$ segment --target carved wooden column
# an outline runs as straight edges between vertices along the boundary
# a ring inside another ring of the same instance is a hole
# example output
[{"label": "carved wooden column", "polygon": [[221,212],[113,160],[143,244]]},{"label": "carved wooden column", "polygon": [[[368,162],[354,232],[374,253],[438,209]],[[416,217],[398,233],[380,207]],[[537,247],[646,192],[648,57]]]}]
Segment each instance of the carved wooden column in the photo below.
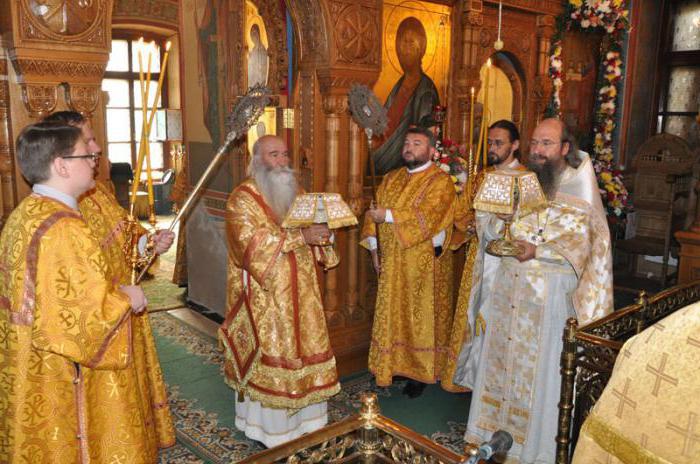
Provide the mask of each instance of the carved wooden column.
[{"label": "carved wooden column", "polygon": [[9,110],[10,101],[8,78],[8,62],[2,41],[0,39],[0,229],[2,229],[5,221],[16,204],[13,177],[14,170],[13,161],[13,144],[10,118],[11,114]]},{"label": "carved wooden column", "polygon": [[537,68],[535,80],[535,113],[538,120],[542,118],[550,98],[552,90],[552,82],[549,76],[549,61],[551,45],[551,39],[554,33],[555,21],[554,16],[548,15],[539,15],[537,18],[537,36],[538,40],[537,53]]},{"label": "carved wooden column", "polygon": [[[338,171],[340,152],[340,130],[341,116],[347,112],[347,95],[330,95],[323,98],[323,108],[325,115],[326,137],[326,176],[324,190],[328,192],[339,192]],[[324,305],[329,326],[331,327],[342,324],[342,320],[337,289],[338,283],[338,268],[326,271]]]},{"label": "carved wooden column", "polygon": [[359,273],[359,250],[360,230],[362,226],[362,213],[363,209],[362,200],[362,139],[365,135],[352,119],[349,123],[348,184],[348,203],[360,222],[358,226],[348,229],[348,235],[346,256],[347,276],[346,309],[348,316],[352,319],[359,308],[359,295],[358,291]]},{"label": "carved wooden column", "polygon": [[458,114],[456,123],[457,127],[453,131],[452,137],[467,142],[469,129],[470,99],[470,90],[473,86],[478,93],[480,85],[479,71],[482,63],[479,62],[480,37],[483,26],[483,2],[479,0],[470,0],[465,2],[461,17],[461,28],[459,32],[461,36],[461,44],[460,63],[453,75],[456,91],[456,103]]}]

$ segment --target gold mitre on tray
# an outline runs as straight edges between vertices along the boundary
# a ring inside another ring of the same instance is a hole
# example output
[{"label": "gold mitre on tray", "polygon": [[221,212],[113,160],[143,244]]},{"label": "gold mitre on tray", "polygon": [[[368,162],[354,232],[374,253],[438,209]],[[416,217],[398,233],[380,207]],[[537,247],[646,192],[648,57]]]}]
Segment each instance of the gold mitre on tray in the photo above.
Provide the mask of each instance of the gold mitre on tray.
[{"label": "gold mitre on tray", "polygon": [[283,228],[292,228],[307,227],[313,224],[327,224],[330,229],[335,229],[350,226],[357,225],[358,221],[350,208],[345,202],[339,193],[333,193],[318,192],[314,193],[305,193],[297,195],[282,224]]}]

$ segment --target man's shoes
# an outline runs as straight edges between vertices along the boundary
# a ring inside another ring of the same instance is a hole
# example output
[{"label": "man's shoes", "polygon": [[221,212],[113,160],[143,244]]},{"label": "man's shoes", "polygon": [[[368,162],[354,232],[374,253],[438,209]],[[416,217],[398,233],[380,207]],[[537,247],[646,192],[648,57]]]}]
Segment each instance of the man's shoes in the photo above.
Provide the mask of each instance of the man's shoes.
[{"label": "man's shoes", "polygon": [[407,384],[401,392],[406,395],[410,398],[415,398],[421,396],[425,388],[426,388],[427,384],[413,380],[408,380]]}]

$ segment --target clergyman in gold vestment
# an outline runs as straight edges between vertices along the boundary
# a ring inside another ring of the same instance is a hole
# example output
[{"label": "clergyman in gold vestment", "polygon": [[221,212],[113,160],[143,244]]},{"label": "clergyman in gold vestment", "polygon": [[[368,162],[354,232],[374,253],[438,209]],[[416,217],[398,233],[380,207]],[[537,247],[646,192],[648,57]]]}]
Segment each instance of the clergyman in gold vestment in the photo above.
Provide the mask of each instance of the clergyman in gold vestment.
[{"label": "clergyman in gold vestment", "polygon": [[[406,167],[396,169],[387,174],[377,190],[377,206],[368,210],[363,229],[361,245],[371,250],[379,280],[369,357],[369,369],[376,377],[377,386],[391,385],[393,376],[403,376],[411,379],[403,392],[411,398],[420,395],[426,383],[435,383],[442,378],[452,317],[452,255],[448,248],[452,232],[456,195],[451,177],[435,166],[431,159],[434,146],[433,134],[423,128],[410,128],[407,133],[402,154]],[[379,257],[377,253],[376,232],[379,228]]]},{"label": "clergyman in gold vestment", "polygon": [[[164,382],[148,314],[144,313],[131,320],[134,341],[133,348],[133,366],[119,372],[118,384],[120,389],[130,392],[108,396],[115,408],[105,408],[112,418],[115,414],[132,414],[127,409],[118,405],[122,399],[131,396],[136,398],[140,415],[146,431],[147,442],[138,444],[132,443],[132,447],[143,450],[144,456],[151,456],[145,462],[151,462],[157,458],[157,449],[175,445],[175,431],[169,409],[166,386]],[[115,197],[104,182],[97,181],[94,187],[80,196],[78,206],[84,220],[94,236],[98,239],[106,260],[108,275],[112,282],[124,285],[129,284],[131,268],[126,258],[125,247],[131,240],[127,226],[127,213],[117,202]],[[45,121],[62,123],[80,128],[89,153],[101,154],[101,147],[97,144],[90,123],[79,113],[72,111],[61,111],[48,116]],[[158,254],[164,253],[172,244],[174,236],[170,231],[158,231],[153,235],[154,251]],[[141,247],[145,246],[146,234],[141,236]],[[145,233],[141,227],[139,233]]]},{"label": "clergyman in gold vestment", "polygon": [[700,460],[700,303],[694,303],[671,315],[626,342],[617,358],[611,379],[584,424],[575,449],[573,464],[605,463],[614,464],[698,464]]},{"label": "clergyman in gold vestment", "polygon": [[106,255],[77,210],[77,198],[94,185],[93,174],[95,155],[89,154],[78,127],[43,123],[26,127],[17,140],[17,157],[22,173],[33,186],[33,193],[22,201],[9,217],[0,238],[0,462],[73,463],[98,462],[155,463],[157,450],[148,449],[147,427],[141,414],[138,393],[125,371],[134,367],[132,318],[144,311],[146,302],[141,287],[119,285],[110,278]]},{"label": "clergyman in gold vestment", "polygon": [[327,399],[339,391],[335,359],[328,335],[318,279],[319,270],[311,245],[327,245],[332,236],[327,226],[321,224],[301,229],[284,229],[280,225],[299,190],[294,172],[289,166],[289,157],[285,142],[277,136],[264,136],[256,141],[248,170],[249,178],[232,192],[227,203],[228,277],[228,305],[227,316],[219,331],[219,338],[225,350],[226,359],[224,369],[227,383],[238,392],[235,424],[246,436],[271,447],[322,427],[327,423]]}]

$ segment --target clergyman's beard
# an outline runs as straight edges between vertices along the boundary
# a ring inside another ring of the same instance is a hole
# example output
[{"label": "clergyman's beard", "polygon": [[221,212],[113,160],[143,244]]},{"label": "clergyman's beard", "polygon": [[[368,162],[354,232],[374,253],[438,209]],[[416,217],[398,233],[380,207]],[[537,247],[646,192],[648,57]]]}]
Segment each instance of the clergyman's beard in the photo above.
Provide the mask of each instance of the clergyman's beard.
[{"label": "clergyman's beard", "polygon": [[426,160],[422,160],[415,158],[411,161],[407,161],[404,157],[404,163],[407,168],[407,169],[412,170],[417,168],[423,165],[428,161]]},{"label": "clergyman's beard", "polygon": [[546,160],[544,164],[538,164],[530,160],[527,167],[532,171],[536,173],[539,182],[546,197],[550,199],[553,198],[558,187],[559,176],[557,170],[550,160]]},{"label": "clergyman's beard", "polygon": [[288,167],[271,168],[264,166],[259,166],[256,170],[254,177],[257,185],[267,203],[280,220],[285,217],[292,203],[298,192],[298,182],[294,170]]},{"label": "clergyman's beard", "polygon": [[501,163],[502,160],[499,158],[497,154],[490,152],[487,155],[487,165],[489,166],[493,166]]}]

